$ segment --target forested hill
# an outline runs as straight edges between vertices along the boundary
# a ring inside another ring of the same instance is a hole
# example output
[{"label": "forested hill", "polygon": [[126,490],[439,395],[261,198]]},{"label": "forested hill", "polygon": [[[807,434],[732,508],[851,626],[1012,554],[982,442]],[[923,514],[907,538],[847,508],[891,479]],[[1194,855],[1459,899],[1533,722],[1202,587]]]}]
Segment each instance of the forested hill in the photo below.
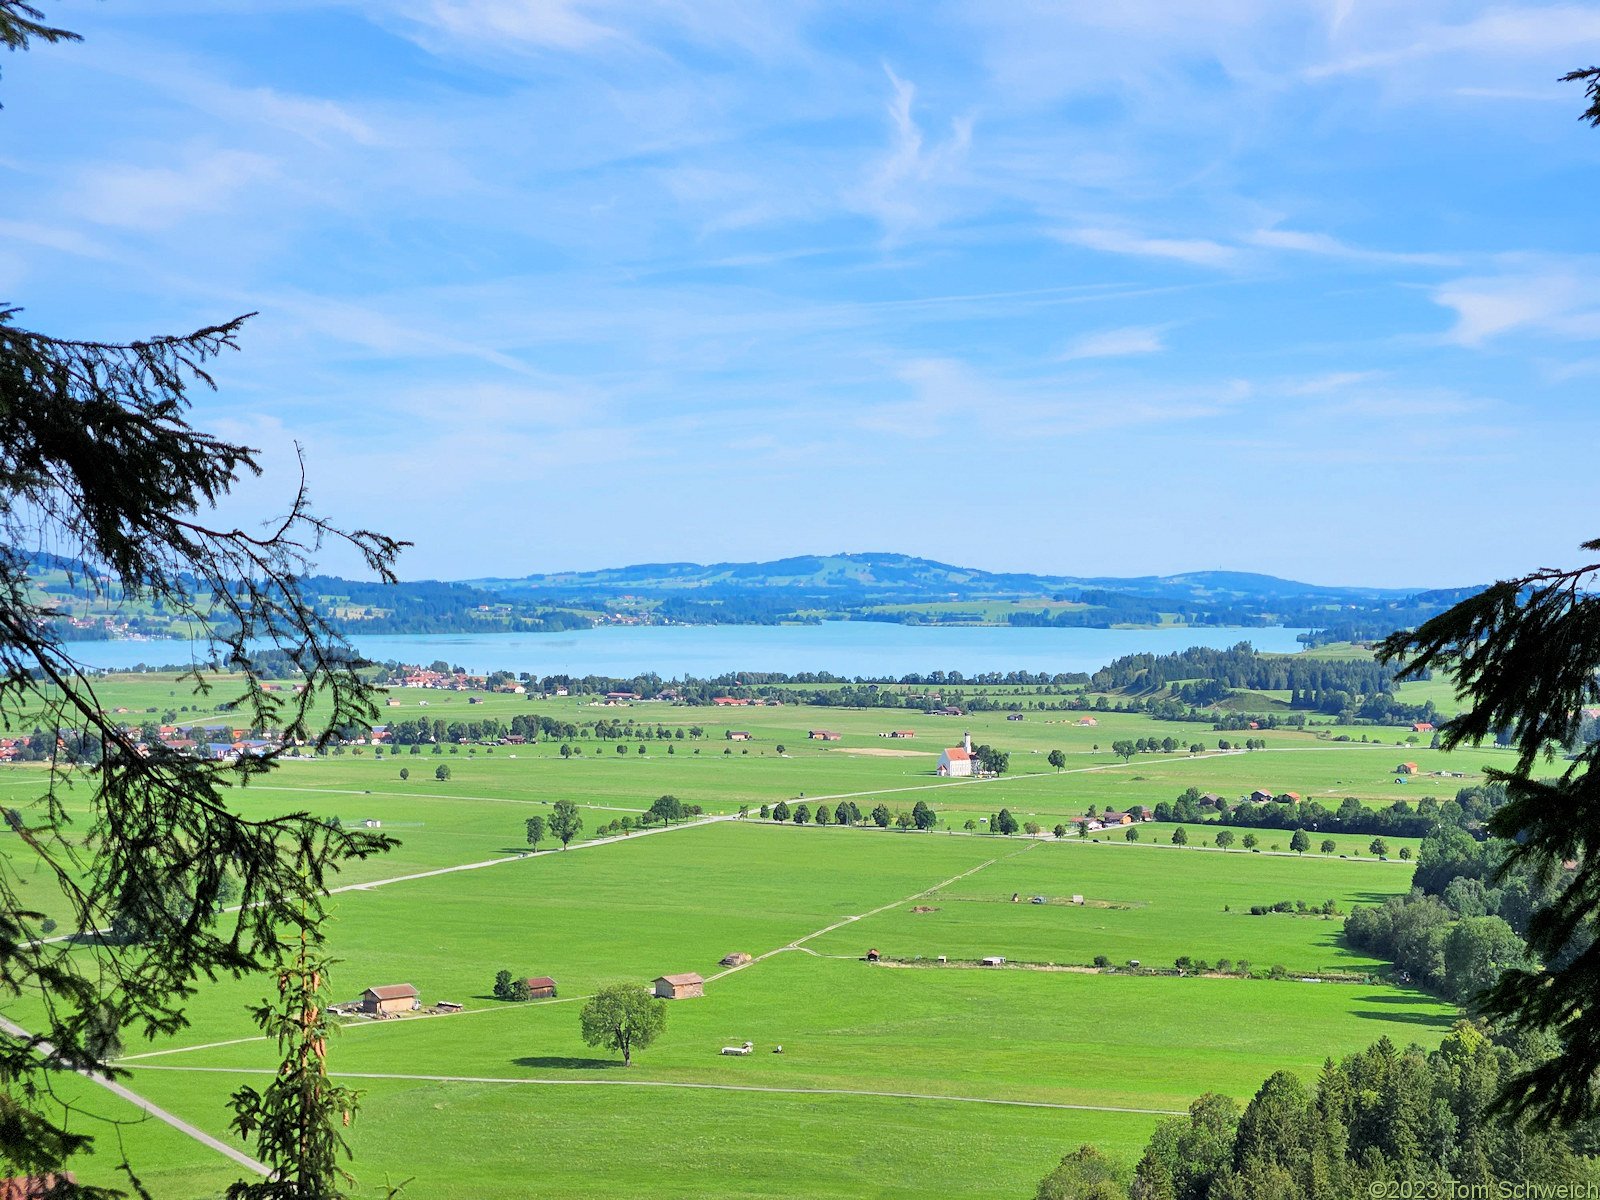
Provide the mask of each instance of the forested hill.
[{"label": "forested hill", "polygon": [[997,573],[888,552],[798,557],[758,563],[667,563],[470,582],[505,597],[536,599],[567,608],[605,608],[639,620],[690,623],[775,623],[844,617],[915,624],[1008,624],[1013,626],[1092,627],[1175,624],[1203,626],[1304,626],[1318,631],[1315,641],[1372,639],[1429,618],[1476,589],[1435,591],[1314,585],[1260,574],[1219,571],[1123,578]]},{"label": "forested hill", "polygon": [[1153,598],[1218,603],[1310,598],[1349,602],[1403,599],[1419,590],[1319,586],[1254,573],[1206,571],[1178,575],[1117,578],[994,573],[891,552],[796,557],[765,562],[700,564],[690,563],[643,564],[594,571],[533,575],[518,579],[486,578],[466,582],[504,594],[527,592],[562,595],[627,593],[655,596],[690,593],[739,594],[796,592],[813,596],[845,596],[861,603],[957,600],[1052,598],[1068,592],[1099,591],[1139,594]]},{"label": "forested hill", "polygon": [[[646,564],[606,570],[460,582],[410,581],[391,586],[320,575],[303,580],[304,595],[343,634],[561,631],[603,624],[774,624],[846,619],[929,625],[991,624],[1024,627],[1202,626],[1253,627],[1281,625],[1311,629],[1310,642],[1371,640],[1427,619],[1476,589],[1437,591],[1323,586],[1234,571],[1119,578],[994,573],[891,553],[796,557],[764,563]],[[79,564],[38,557],[28,571],[39,600],[59,613],[62,635],[76,640],[128,636],[184,636],[159,605],[126,602],[104,576]]]}]

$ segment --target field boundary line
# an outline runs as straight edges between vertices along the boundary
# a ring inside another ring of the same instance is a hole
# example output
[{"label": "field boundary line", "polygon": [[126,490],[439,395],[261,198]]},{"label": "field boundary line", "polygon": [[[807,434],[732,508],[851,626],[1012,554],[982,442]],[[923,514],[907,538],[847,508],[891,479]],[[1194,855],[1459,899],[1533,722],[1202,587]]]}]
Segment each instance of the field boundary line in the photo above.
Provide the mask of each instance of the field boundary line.
[{"label": "field boundary line", "polygon": [[[74,1073],[103,1087],[148,1115],[166,1124],[244,1167],[264,1177],[271,1177],[270,1169],[236,1148],[208,1134],[148,1100],[126,1086],[103,1074],[86,1069],[73,1068]],[[43,1057],[55,1057],[55,1048],[47,1041],[35,1038],[23,1027],[0,1016],[0,1029],[13,1037],[31,1043]],[[277,1071],[264,1071],[272,1076]]]},{"label": "field boundary line", "polygon": [[[795,1095],[838,1095],[1084,1111],[1153,1115],[1183,1115],[1188,1110],[1170,1110],[1057,1102],[915,1093],[862,1089],[790,1087],[749,1084],[729,1084],[660,1080],[554,1079],[434,1075],[399,1073],[352,1072],[333,1070],[330,1075],[340,1078],[420,1082],[500,1084],[529,1086],[608,1086],[668,1088]],[[179,1072],[259,1075],[274,1075],[274,1071],[262,1068],[190,1067],[156,1064],[137,1064],[143,1069]]]},{"label": "field boundary line", "polygon": [[850,915],[831,925],[798,938],[782,946],[766,952],[745,963],[732,967],[706,978],[705,982],[710,983],[752,966],[777,954],[792,950],[802,950],[820,957],[827,957],[805,949],[804,943],[845,926],[889,910],[937,891],[999,862],[1031,849],[1039,843],[1031,841],[1008,854],[992,858],[937,884],[932,885],[908,896],[895,900],[864,913]]}]

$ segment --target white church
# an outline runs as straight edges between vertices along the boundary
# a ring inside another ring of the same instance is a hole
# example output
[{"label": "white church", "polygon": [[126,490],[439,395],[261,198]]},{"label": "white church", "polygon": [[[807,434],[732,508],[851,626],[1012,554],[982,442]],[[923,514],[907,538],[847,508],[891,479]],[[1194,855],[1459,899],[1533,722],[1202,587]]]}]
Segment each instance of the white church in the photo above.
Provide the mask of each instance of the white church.
[{"label": "white church", "polygon": [[975,774],[975,770],[970,733],[964,733],[963,746],[948,748],[942,751],[937,765],[936,774],[942,777],[970,777]]}]

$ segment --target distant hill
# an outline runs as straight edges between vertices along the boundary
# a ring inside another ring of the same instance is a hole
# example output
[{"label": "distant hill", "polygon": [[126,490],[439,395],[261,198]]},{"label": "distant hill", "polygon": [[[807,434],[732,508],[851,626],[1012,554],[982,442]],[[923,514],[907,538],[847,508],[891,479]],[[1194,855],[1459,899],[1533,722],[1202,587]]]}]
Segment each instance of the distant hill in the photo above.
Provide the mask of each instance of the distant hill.
[{"label": "distant hill", "polygon": [[1200,601],[1305,598],[1354,603],[1402,599],[1419,590],[1319,586],[1253,573],[1217,571],[1123,578],[997,573],[889,552],[790,557],[766,562],[700,564],[688,563],[641,564],[603,570],[530,575],[519,579],[485,578],[465,582],[499,594],[540,593],[563,596],[633,594],[649,598],[689,592],[745,593],[778,591],[834,598],[845,595],[876,603],[956,600],[1064,598],[1066,593],[1093,590]]}]

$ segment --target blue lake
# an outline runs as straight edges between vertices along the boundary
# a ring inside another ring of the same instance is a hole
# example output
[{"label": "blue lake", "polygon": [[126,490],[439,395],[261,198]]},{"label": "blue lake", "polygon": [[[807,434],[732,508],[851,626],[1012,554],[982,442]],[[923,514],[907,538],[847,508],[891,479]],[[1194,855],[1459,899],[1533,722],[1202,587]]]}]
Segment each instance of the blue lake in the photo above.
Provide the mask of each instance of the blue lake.
[{"label": "blue lake", "polygon": [[[828,672],[842,676],[896,676],[940,670],[971,675],[989,671],[1091,672],[1121,656],[1140,652],[1171,653],[1195,646],[1224,648],[1245,640],[1264,652],[1295,652],[1300,629],[1277,627],[1128,629],[937,627],[838,621],[798,626],[615,626],[564,633],[385,636],[353,639],[359,651],[372,660],[427,664],[442,659],[478,675],[499,669],[543,675],[601,675],[621,678],[652,671],[664,678],[713,676],[729,671]],[[187,659],[186,642],[75,642],[70,651],[87,666],[111,669],[163,665]]]}]

